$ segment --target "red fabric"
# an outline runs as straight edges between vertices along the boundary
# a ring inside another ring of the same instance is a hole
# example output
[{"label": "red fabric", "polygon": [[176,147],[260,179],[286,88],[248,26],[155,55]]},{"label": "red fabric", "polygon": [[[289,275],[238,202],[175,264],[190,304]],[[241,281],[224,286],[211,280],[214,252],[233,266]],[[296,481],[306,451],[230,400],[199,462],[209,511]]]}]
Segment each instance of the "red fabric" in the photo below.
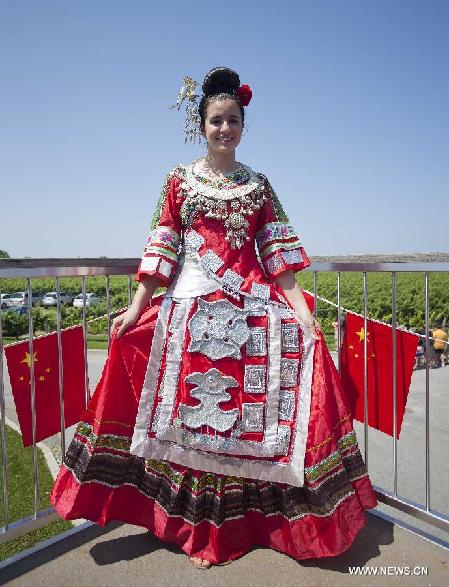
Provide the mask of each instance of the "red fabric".
[{"label": "red fabric", "polygon": [[[238,558],[250,551],[252,547],[258,545],[285,553],[297,559],[318,558],[338,555],[350,547],[356,535],[365,525],[364,510],[377,506],[369,479],[366,477],[354,482],[354,494],[340,504],[329,517],[307,516],[291,523],[280,515],[266,517],[259,512],[249,512],[242,518],[227,521],[218,528],[206,520],[193,526],[180,517],[168,516],[157,502],[151,501],[125,484],[113,492],[107,487],[97,484],[78,485],[72,474],[63,467],[59,477],[58,489],[63,488],[65,495],[59,499],[56,509],[66,519],[87,518],[102,526],[113,520],[120,520],[126,523],[145,527],[162,540],[177,544],[187,555],[201,557],[215,564]],[[53,492],[53,501],[58,500],[58,492]]]},{"label": "red fabric", "polygon": [[[368,424],[373,427],[393,437],[393,368],[392,327],[368,320],[367,324],[368,386]],[[364,318],[348,312],[346,316],[345,331],[342,348],[341,359],[341,379],[352,399],[351,410],[357,420],[364,422]],[[396,415],[397,437],[399,439],[408,394],[419,337],[396,329]]]},{"label": "red fabric", "polygon": [[[57,333],[33,339],[33,346],[35,377],[36,443],[61,431],[60,408]],[[84,356],[84,343],[82,326],[62,330],[63,393],[65,426],[68,427],[78,422],[85,407]],[[29,346],[28,341],[4,347],[12,390],[21,431],[24,447],[33,444],[32,431],[30,364]]]},{"label": "red fabric", "polygon": [[[214,563],[235,559],[249,551],[255,544],[278,550],[298,559],[338,555],[349,547],[360,529],[365,525],[364,511],[378,505],[367,474],[351,482],[354,492],[341,501],[332,513],[324,516],[306,515],[292,521],[280,515],[266,516],[256,511],[249,511],[243,516],[225,521],[218,527],[206,520],[194,526],[179,516],[169,516],[154,499],[150,499],[131,486],[121,485],[116,488],[94,482],[78,483],[72,472],[62,465],[50,496],[51,503],[63,519],[87,518],[103,526],[114,519],[145,527],[161,539],[178,545],[187,554],[205,558]],[[94,434],[132,435],[159,306],[155,305],[144,312],[136,326],[128,330],[122,338],[113,340],[109,357],[100,382],[81,420],[93,424]],[[321,336],[316,345],[310,417],[305,465],[310,467],[337,451],[338,438],[352,431],[352,419],[349,410],[350,403],[323,339]],[[179,465],[173,465],[182,473],[186,469]]]}]

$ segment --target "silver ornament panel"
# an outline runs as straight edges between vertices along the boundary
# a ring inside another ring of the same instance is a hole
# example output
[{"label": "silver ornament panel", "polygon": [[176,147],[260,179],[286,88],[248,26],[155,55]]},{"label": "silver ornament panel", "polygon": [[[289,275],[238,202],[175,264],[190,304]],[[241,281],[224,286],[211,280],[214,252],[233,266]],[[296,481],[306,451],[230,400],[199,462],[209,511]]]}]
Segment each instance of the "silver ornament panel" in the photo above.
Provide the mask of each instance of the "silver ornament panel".
[{"label": "silver ornament panel", "polygon": [[173,266],[173,265],[164,259],[160,260],[159,268],[159,272],[166,277],[169,278],[172,272]]},{"label": "silver ornament panel", "polygon": [[279,312],[281,319],[289,319],[294,318],[294,312],[288,307],[282,306],[279,308]]},{"label": "silver ornament panel", "polygon": [[299,352],[300,349],[299,344],[299,328],[298,324],[294,323],[288,323],[286,324],[282,324],[281,329],[281,348],[282,352]]},{"label": "silver ornament panel", "polygon": [[292,387],[297,385],[298,381],[298,368],[299,360],[297,359],[281,358],[281,372],[280,376],[281,382],[281,386],[286,387]]},{"label": "silver ornament panel", "polygon": [[216,253],[209,249],[205,254],[200,257],[200,264],[206,272],[212,271],[211,272],[215,273],[223,266],[224,262]]},{"label": "silver ornament panel", "polygon": [[251,316],[265,316],[266,314],[265,303],[262,299],[258,298],[245,296],[244,299],[244,310],[248,310]]},{"label": "silver ornament panel", "polygon": [[204,242],[204,237],[200,235],[197,231],[192,229],[186,234],[185,241],[185,246],[187,251],[191,253],[196,253]]},{"label": "silver ornament panel", "polygon": [[287,264],[294,264],[299,263],[303,261],[303,258],[299,249],[294,249],[290,250],[286,250],[281,252],[282,256]]},{"label": "silver ornament panel", "polygon": [[178,417],[181,422],[190,428],[197,429],[205,424],[218,432],[225,432],[234,426],[239,414],[238,408],[224,411],[219,407],[219,403],[230,400],[231,396],[225,388],[238,386],[238,382],[233,377],[227,376],[222,373],[216,368],[211,368],[206,373],[196,372],[186,376],[185,383],[197,384],[195,388],[191,390],[190,395],[201,402],[199,405],[193,406],[181,403],[178,408]]},{"label": "silver ornament panel", "polygon": [[250,335],[246,343],[246,354],[249,356],[267,356],[267,336],[265,327],[249,327]]},{"label": "silver ornament panel", "polygon": [[153,421],[151,425],[151,431],[155,433],[156,433],[159,420],[161,411],[162,404],[160,401],[157,405],[154,416]]},{"label": "silver ornament panel", "polygon": [[266,365],[245,365],[244,384],[244,392],[252,394],[260,394],[266,392]]},{"label": "silver ornament panel", "polygon": [[241,286],[245,279],[231,269],[227,269],[224,274],[222,278],[222,284],[226,287],[234,291],[238,292]]},{"label": "silver ornament panel", "polygon": [[279,401],[279,408],[278,410],[279,420],[287,420],[292,421],[294,416],[295,404],[295,392],[292,390],[280,390]]},{"label": "silver ornament panel", "polygon": [[242,403],[242,419],[240,428],[241,432],[263,432],[263,425],[264,403]]},{"label": "silver ornament panel", "polygon": [[251,334],[246,322],[249,312],[236,306],[228,300],[224,299],[211,302],[198,298],[198,309],[189,320],[188,327],[191,337],[191,342],[188,348],[188,352],[199,352],[214,360],[226,357],[241,359],[241,346],[246,342]]},{"label": "silver ornament panel", "polygon": [[291,435],[291,430],[290,426],[284,425],[279,425],[277,433],[276,442],[275,455],[282,455],[286,456],[288,453]]},{"label": "silver ornament panel", "polygon": [[266,301],[270,299],[270,287],[267,285],[254,282],[252,285],[251,290],[251,294],[256,297]]},{"label": "silver ornament panel", "polygon": [[276,253],[276,254],[270,257],[265,261],[265,265],[269,272],[273,273],[280,269],[284,267],[284,263],[278,253]]}]

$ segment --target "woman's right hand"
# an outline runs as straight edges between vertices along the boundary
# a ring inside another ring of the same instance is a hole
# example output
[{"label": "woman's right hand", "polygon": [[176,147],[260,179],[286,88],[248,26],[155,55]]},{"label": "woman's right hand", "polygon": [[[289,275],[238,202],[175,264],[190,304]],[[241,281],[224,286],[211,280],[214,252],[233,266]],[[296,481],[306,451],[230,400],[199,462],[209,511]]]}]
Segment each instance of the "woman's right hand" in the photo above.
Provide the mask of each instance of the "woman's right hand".
[{"label": "woman's right hand", "polygon": [[111,327],[111,336],[115,331],[116,338],[120,338],[125,332],[128,328],[136,323],[139,318],[139,313],[136,309],[131,306],[124,312],[118,316],[113,319]]}]

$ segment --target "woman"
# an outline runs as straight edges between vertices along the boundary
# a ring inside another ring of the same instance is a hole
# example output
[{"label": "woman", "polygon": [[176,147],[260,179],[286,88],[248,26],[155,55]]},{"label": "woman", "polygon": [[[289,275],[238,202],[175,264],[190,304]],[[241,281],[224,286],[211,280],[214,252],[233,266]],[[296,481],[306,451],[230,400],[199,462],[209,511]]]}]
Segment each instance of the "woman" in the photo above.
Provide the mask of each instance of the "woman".
[{"label": "woman", "polygon": [[[112,344],[104,372],[68,450],[51,494],[52,503],[64,519],[86,518],[103,525],[114,519],[146,527],[160,538],[180,545],[193,565],[203,569],[235,560],[257,544],[281,551],[297,559],[337,555],[348,548],[364,523],[364,511],[377,503],[353,430],[349,405],[321,333],[295,280],[294,273],[311,264],[267,178],[235,160],[235,150],[241,140],[245,110],[252,96],[248,86],[241,86],[238,74],[227,68],[215,68],[205,76],[201,101],[196,109],[195,83],[188,77],[177,104],[188,98],[186,133],[191,139],[199,129],[207,144],[207,156],[186,166],[178,165],[167,175],[137,276],[140,283],[130,308],[114,320]],[[151,299],[158,286],[168,286],[165,295]]]}]

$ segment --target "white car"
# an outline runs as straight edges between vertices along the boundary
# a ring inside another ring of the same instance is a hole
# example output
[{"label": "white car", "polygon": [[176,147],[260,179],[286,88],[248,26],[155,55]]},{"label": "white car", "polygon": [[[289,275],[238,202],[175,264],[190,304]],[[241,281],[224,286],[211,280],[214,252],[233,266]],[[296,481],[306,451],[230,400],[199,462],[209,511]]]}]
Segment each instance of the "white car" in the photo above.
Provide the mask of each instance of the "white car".
[{"label": "white car", "polygon": [[11,298],[12,294],[1,294],[1,298],[0,305],[1,309],[6,309],[10,307],[11,307],[12,303],[11,302]]},{"label": "white car", "polygon": [[[15,292],[11,294],[9,299],[10,307],[22,307],[28,305],[28,291],[23,291],[19,292]],[[32,304],[33,306],[37,304],[42,301],[43,296],[38,292],[32,291]]]},{"label": "white car", "polygon": [[[41,304],[45,307],[57,307],[57,292],[47,292],[44,296]],[[65,292],[60,292],[60,301],[61,305],[67,304],[71,304],[73,301],[73,296]]]},{"label": "white car", "polygon": [[[101,303],[101,298],[99,297],[94,293],[86,293],[86,307],[93,306],[97,305]],[[73,305],[75,307],[82,308],[83,306],[83,294],[81,293],[74,298]]]}]

